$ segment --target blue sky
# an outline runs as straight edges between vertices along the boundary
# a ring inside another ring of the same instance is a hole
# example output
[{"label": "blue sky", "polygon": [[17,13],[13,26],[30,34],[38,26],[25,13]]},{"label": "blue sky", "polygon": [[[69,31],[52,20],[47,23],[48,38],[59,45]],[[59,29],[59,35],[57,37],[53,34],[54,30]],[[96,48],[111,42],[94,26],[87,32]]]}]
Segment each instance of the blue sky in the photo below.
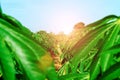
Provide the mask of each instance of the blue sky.
[{"label": "blue sky", "polygon": [[70,32],[75,24],[79,22],[83,22],[86,24],[88,24],[95,21],[100,19],[108,15],[113,14],[120,16],[120,0],[1,0],[1,4],[3,12],[12,16],[19,20],[22,24],[29,28],[31,31],[35,32],[41,30],[45,30],[49,32],[53,32],[57,33],[61,31],[63,31],[66,33]]}]

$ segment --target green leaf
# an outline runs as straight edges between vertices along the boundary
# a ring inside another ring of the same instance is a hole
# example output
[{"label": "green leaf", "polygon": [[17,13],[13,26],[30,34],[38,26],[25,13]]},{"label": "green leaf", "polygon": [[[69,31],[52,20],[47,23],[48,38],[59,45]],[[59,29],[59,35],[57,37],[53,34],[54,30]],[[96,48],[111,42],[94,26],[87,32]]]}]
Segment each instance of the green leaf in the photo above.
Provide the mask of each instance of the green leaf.
[{"label": "green leaf", "polygon": [[2,77],[3,73],[2,74],[1,64],[0,66],[0,79]]},{"label": "green leaf", "polygon": [[89,80],[89,73],[85,72],[87,73],[83,73],[77,74],[79,73],[73,73],[65,75],[59,77],[60,80],[75,80],[73,79],[82,80]]},{"label": "green leaf", "polygon": [[[28,46],[27,48],[28,45],[26,45],[18,39],[16,39],[15,35],[15,31],[11,29],[11,30],[7,27],[7,23],[6,25],[4,24],[2,24],[2,20],[0,26],[5,27],[7,28],[4,29],[0,28],[0,32],[3,33],[4,33],[4,38],[6,41],[6,42],[10,47],[12,51],[16,57],[17,58],[19,59],[19,63],[22,67],[25,73],[24,73],[28,79],[32,80],[35,79],[37,80],[38,79],[44,80],[45,76],[41,73],[37,65],[38,58],[36,57],[34,52],[32,51],[31,50]],[[23,36],[24,37],[19,37],[22,36],[18,33],[16,34],[20,36],[17,36],[22,39],[23,38],[25,37]],[[24,42],[26,42],[25,40]]]},{"label": "green leaf", "polygon": [[112,66],[106,71],[104,72],[102,78],[101,76],[99,80],[112,80],[117,78],[120,77],[120,62],[117,63]]},{"label": "green leaf", "polygon": [[109,15],[97,21],[87,25],[86,27],[91,28],[92,27],[96,27],[94,28],[99,27],[100,27],[100,26],[110,22],[112,21],[112,22],[117,20],[118,18],[118,16],[114,15]]},{"label": "green leaf", "polygon": [[[0,63],[1,69],[0,70],[2,71],[2,75],[4,79],[5,80],[16,80],[15,77],[15,69],[14,62],[12,58],[11,52],[9,50],[6,46],[5,40],[2,39],[0,35]],[[0,33],[1,35],[1,30]]]},{"label": "green leaf", "polygon": [[0,5],[0,19],[2,17],[2,13],[1,4]]},{"label": "green leaf", "polygon": [[120,44],[117,44],[113,46],[103,52],[104,55],[105,53],[108,54],[116,54],[120,52]]},{"label": "green leaf", "polygon": [[48,80],[58,80],[58,77],[56,71],[55,73],[55,68],[53,67],[49,67],[49,69],[47,71],[47,76]]},{"label": "green leaf", "polygon": [[90,80],[95,80],[100,73],[100,57],[99,59],[98,55],[96,55],[95,58],[94,58],[92,63],[90,67]]},{"label": "green leaf", "polygon": [[80,62],[81,61],[82,61],[85,56],[87,56],[91,49],[96,45],[99,40],[100,38],[101,40],[101,36],[103,36],[106,31],[110,30],[113,26],[112,27],[113,23],[109,23],[109,24],[102,25],[101,27],[97,28],[96,29],[91,31],[87,34],[85,34],[87,35],[83,37],[83,38],[72,48],[76,50],[72,50],[75,52],[73,52],[75,55],[71,60],[74,70],[76,66],[77,67]]},{"label": "green leaf", "polygon": [[18,20],[11,16],[4,14],[2,14],[2,19],[3,19],[12,25],[17,29],[19,29],[22,33],[23,34],[28,35],[26,36],[31,36],[32,34],[32,32],[21,24]]},{"label": "green leaf", "polygon": [[[107,36],[107,37],[104,42],[104,46],[103,44],[101,51],[99,52],[102,52],[107,49],[113,46],[117,37],[119,30],[119,28],[120,26],[116,25],[112,25],[114,26],[112,30],[111,30]],[[106,71],[111,65],[111,63],[113,59],[113,55],[111,54],[103,53],[105,54],[101,54],[101,68],[102,72]]]},{"label": "green leaf", "polygon": [[[15,57],[19,60],[18,64],[21,66],[23,73],[26,77],[26,79],[33,80],[44,80],[46,75],[46,70],[48,73],[47,69],[50,67],[53,67],[54,68],[52,64],[51,57],[47,58],[42,56],[46,56],[47,53],[49,57],[50,56],[43,48],[31,39],[28,37],[27,37],[20,33],[21,32],[17,29],[15,29],[15,27],[7,22],[3,20],[0,19],[0,32],[4,37],[5,40],[9,47],[12,51],[13,52]],[[55,79],[57,79],[56,76],[57,75],[50,74],[52,78],[53,77]],[[56,74],[56,72],[51,69],[48,71],[53,71],[52,73]],[[45,65],[49,65],[45,68],[41,67],[42,66],[47,66]],[[47,63],[45,64],[43,65],[43,63]],[[50,59],[50,63],[49,61]]]}]

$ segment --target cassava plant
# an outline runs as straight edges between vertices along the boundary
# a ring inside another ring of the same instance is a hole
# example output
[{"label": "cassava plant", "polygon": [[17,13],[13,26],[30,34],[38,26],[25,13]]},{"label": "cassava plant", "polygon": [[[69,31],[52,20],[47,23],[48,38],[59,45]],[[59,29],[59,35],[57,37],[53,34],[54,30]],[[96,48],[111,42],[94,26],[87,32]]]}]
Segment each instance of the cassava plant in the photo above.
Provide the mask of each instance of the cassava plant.
[{"label": "cassava plant", "polygon": [[57,77],[57,73],[56,75],[55,69],[53,65],[53,61],[49,53],[38,44],[32,37],[32,32],[30,31],[22,25],[19,21],[12,17],[5,14],[0,11],[0,78],[6,80],[43,80],[47,79],[48,80],[58,80]]},{"label": "cassava plant", "polygon": [[[114,15],[110,15],[102,19],[90,24],[85,27],[88,31],[72,48],[68,51],[67,52],[64,57],[66,61],[62,67],[58,72],[59,76],[60,75],[61,80],[98,80],[107,80],[120,79],[120,49],[119,43],[120,45],[120,17]],[[116,45],[118,46],[115,46]]]}]

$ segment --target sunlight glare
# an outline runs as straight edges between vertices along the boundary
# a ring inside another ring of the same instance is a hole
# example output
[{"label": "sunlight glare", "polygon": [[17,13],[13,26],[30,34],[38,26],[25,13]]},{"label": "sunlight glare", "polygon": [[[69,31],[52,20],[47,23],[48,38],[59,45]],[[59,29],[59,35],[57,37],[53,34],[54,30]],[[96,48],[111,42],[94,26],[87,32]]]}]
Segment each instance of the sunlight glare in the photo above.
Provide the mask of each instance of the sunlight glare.
[{"label": "sunlight glare", "polygon": [[54,26],[57,27],[57,28],[53,30],[55,33],[64,32],[64,34],[70,34],[68,33],[72,32],[73,28],[77,21],[76,20],[77,17],[75,13],[73,12],[69,12],[64,11],[60,12],[56,12],[54,15],[53,17],[52,15],[52,21],[53,19],[52,23],[54,23]]}]

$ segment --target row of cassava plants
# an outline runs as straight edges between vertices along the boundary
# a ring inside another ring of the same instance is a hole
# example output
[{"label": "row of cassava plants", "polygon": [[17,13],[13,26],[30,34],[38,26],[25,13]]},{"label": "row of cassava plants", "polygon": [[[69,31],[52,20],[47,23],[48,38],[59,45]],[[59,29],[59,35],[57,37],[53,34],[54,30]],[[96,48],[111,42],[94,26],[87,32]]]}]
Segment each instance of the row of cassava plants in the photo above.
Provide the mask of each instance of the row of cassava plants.
[{"label": "row of cassava plants", "polygon": [[87,32],[70,50],[66,51],[65,51],[63,59],[65,59],[65,61],[62,66],[57,73],[56,73],[55,69],[53,65],[53,61],[49,53],[39,45],[39,42],[35,40],[31,37],[33,33],[26,28],[18,21],[14,18],[5,14],[0,11],[0,78],[6,80],[46,80],[44,79],[53,80],[103,80],[107,80],[120,79],[120,46],[120,19],[118,16],[112,15],[106,17],[100,20],[89,25],[84,28],[85,30],[86,28]]}]

